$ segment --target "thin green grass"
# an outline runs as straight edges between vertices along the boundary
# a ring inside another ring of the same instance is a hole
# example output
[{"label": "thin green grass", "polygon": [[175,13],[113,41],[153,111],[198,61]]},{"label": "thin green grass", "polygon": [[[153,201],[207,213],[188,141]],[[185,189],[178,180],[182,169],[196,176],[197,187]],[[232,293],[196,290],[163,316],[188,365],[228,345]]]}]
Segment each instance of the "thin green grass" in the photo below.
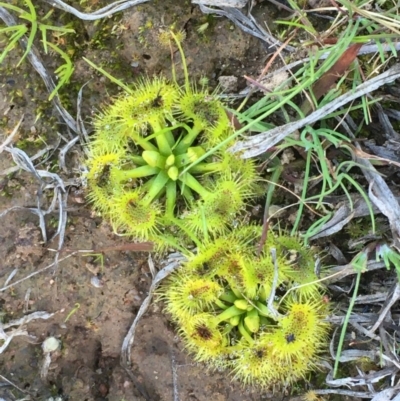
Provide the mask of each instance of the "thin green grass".
[{"label": "thin green grass", "polygon": [[[315,109],[324,106],[342,94],[344,90],[352,93],[364,80],[363,67],[357,59],[350,67],[346,75],[339,79],[337,85],[320,99],[316,99],[313,92],[313,85],[335,65],[345,51],[353,44],[374,41],[378,44],[378,51],[381,63],[386,63],[389,58],[398,55],[391,41],[396,38],[398,24],[396,10],[392,9],[386,14],[377,15],[363,9],[369,2],[349,2],[345,0],[340,2],[346,9],[348,18],[338,13],[338,17],[332,24],[333,28],[329,32],[337,37],[336,43],[313,51],[309,60],[270,93],[266,93],[260,100],[244,111],[236,113],[237,118],[246,125],[234,133],[226,142],[231,141],[249,131],[264,132],[274,127],[269,118],[280,111],[280,119],[283,113],[285,123],[306,117],[298,104],[299,95],[309,99]],[[318,128],[307,126],[299,133],[298,138],[287,137],[281,145],[281,149],[294,146],[306,153],[302,194],[292,232],[299,231],[305,204],[311,201],[317,201],[317,209],[321,207],[324,197],[339,190],[347,196],[349,203],[353,207],[351,188],[360,194],[368,205],[372,231],[375,232],[375,220],[371,203],[362,185],[352,178],[350,170],[358,166],[352,160],[352,153],[348,138],[336,130],[336,117],[362,110],[362,120],[359,125],[365,125],[371,122],[370,106],[377,100],[364,96],[359,103],[353,104],[346,110],[340,110],[324,117]],[[296,5],[291,4],[296,11],[292,21],[281,22],[289,29],[302,29],[313,37],[318,35],[303,12]],[[326,152],[330,147],[341,148],[347,157],[334,166],[327,158]],[[315,174],[316,169],[322,179],[318,195],[308,196],[308,190],[311,174]],[[313,223],[305,235],[306,240],[327,220],[325,216]],[[391,53],[384,52],[380,42],[385,42],[391,45]],[[217,146],[207,152],[202,158],[208,157],[226,143]],[[321,61],[322,56],[328,52],[328,56]],[[201,162],[201,157],[196,163]]]},{"label": "thin green grass", "polygon": [[38,32],[41,32],[41,42],[45,53],[48,54],[48,47],[60,55],[65,62],[56,69],[55,73],[59,76],[59,81],[56,87],[50,95],[49,100],[53,98],[61,87],[68,82],[74,70],[74,66],[68,54],[63,51],[57,46],[47,40],[48,32],[56,32],[61,36],[70,33],[75,33],[74,29],[63,26],[54,26],[45,23],[53,13],[54,10],[50,10],[44,17],[39,20],[35,6],[31,0],[23,0],[27,6],[27,10],[4,2],[0,2],[0,6],[15,14],[18,19],[22,20],[21,23],[13,26],[0,27],[0,34],[4,34],[9,35],[7,43],[0,55],[0,65],[5,59],[19,41],[27,36],[26,48],[21,58],[16,66],[18,67],[24,60],[32,48]]}]

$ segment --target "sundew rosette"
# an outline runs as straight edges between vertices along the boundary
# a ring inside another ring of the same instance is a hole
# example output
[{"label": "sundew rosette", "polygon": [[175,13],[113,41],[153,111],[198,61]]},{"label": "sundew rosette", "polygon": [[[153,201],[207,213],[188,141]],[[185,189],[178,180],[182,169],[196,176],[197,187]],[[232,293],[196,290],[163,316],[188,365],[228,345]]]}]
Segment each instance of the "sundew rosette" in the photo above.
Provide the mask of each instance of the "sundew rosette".
[{"label": "sundew rosette", "polygon": [[88,171],[87,175],[88,197],[97,211],[110,219],[115,231],[142,240],[151,240],[159,244],[179,246],[191,240],[225,232],[258,190],[257,175],[253,161],[243,159],[226,151],[231,142],[206,156],[214,146],[232,136],[233,130],[223,104],[215,95],[210,95],[203,89],[199,91],[188,84],[183,88],[162,78],[141,80],[128,92],[115,99],[94,120],[95,132],[89,145]]},{"label": "sundew rosette", "polygon": [[[159,291],[159,298],[165,303],[165,309],[174,321],[187,349],[197,361],[206,363],[210,368],[229,371],[233,377],[246,385],[258,385],[262,387],[271,387],[290,384],[305,377],[311,371],[316,369],[322,353],[327,344],[328,325],[324,321],[329,311],[323,296],[323,288],[313,272],[312,251],[304,246],[299,238],[286,236],[284,232],[269,231],[266,243],[260,254],[257,241],[261,234],[261,229],[254,226],[244,226],[201,245],[196,254],[191,255],[181,269],[172,275]],[[290,250],[295,251],[303,256],[295,260],[288,256]],[[276,260],[270,255],[272,247],[277,251]],[[296,280],[296,271],[300,278]]]}]

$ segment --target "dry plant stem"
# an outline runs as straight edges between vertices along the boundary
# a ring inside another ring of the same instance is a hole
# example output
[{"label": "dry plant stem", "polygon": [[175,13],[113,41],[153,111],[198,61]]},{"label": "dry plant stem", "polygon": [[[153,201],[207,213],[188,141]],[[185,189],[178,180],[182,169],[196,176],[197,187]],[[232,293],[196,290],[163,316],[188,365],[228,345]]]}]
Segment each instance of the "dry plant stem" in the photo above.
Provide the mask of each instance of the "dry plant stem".
[{"label": "dry plant stem", "polygon": [[[395,247],[400,251],[400,207],[393,193],[380,174],[376,170],[369,160],[354,155],[355,162],[365,167],[362,171],[366,179],[370,184],[368,194],[372,202],[380,211],[383,214],[388,218],[392,233]],[[355,143],[356,149],[362,150],[359,144]],[[400,64],[396,65],[400,68]]]},{"label": "dry plant stem", "polygon": [[19,269],[17,268],[15,268],[9,275],[6,280],[4,284],[6,287],[8,284],[16,274],[17,273]]},{"label": "dry plant stem", "polygon": [[394,304],[396,302],[400,299],[400,284],[397,282],[394,287],[394,288],[391,292],[390,298],[388,298],[383,306],[378,319],[374,325],[369,331],[369,335],[374,333],[381,324],[390,310],[391,308]]},{"label": "dry plant stem", "polygon": [[274,306],[275,295],[278,282],[279,273],[278,268],[279,270],[276,254],[276,249],[271,247],[270,251],[272,259],[274,263],[274,273],[271,291],[267,302],[267,306],[269,311],[273,317],[278,318],[279,318],[280,314]]},{"label": "dry plant stem", "polygon": [[23,313],[26,314],[29,312],[29,307],[30,297],[32,289],[30,288],[28,288],[25,294],[24,301]]},{"label": "dry plant stem", "polygon": [[131,349],[133,344],[136,328],[140,319],[149,307],[155,290],[161,281],[168,276],[174,271],[178,268],[183,260],[183,257],[178,257],[157,273],[150,286],[148,295],[143,302],[123,342],[121,350],[121,366],[129,372],[131,363]]},{"label": "dry plant stem", "polygon": [[400,64],[397,64],[385,72],[365,82],[357,87],[353,92],[344,94],[328,104],[313,112],[304,118],[300,120],[289,123],[264,132],[254,136],[247,140],[238,142],[229,149],[233,152],[241,152],[242,158],[249,158],[257,156],[263,153],[281,141],[289,135],[307,125],[312,124],[324,118],[346,104],[366,94],[374,91],[383,85],[392,82],[400,77]]},{"label": "dry plant stem", "polygon": [[[1,355],[11,342],[14,337],[19,336],[26,336],[30,337],[28,332],[20,327],[34,320],[39,319],[48,319],[52,317],[55,313],[49,313],[41,311],[37,311],[23,317],[23,318],[9,322],[4,324],[0,322],[0,340],[2,343],[0,347],[0,353]],[[13,326],[19,326],[18,328],[6,332],[4,330]],[[34,340],[36,340],[36,337],[31,337]]]},{"label": "dry plant stem", "polygon": [[[360,314],[354,313],[350,316],[349,321],[350,325],[351,324],[355,322],[359,324],[363,324],[367,326],[369,326],[374,322],[375,322],[379,315],[375,313],[366,313]],[[342,316],[329,316],[326,320],[330,323],[331,323],[337,326],[339,325],[343,318]]]},{"label": "dry plant stem", "polygon": [[178,387],[178,380],[177,367],[175,355],[173,349],[171,349],[171,359],[172,375],[173,389],[173,393],[174,401],[180,401]]},{"label": "dry plant stem", "polygon": [[[215,14],[224,16],[231,20],[232,22],[245,32],[249,34],[258,38],[269,45],[270,48],[274,47],[278,47],[282,45],[282,42],[270,35],[263,29],[257,23],[251,14],[247,17],[237,9],[229,7],[221,7],[218,9],[206,7],[204,4],[200,4],[201,11],[205,14]],[[287,45],[286,44],[285,50],[292,52],[294,52],[297,48]]]},{"label": "dry plant stem", "polygon": [[58,160],[59,166],[65,173],[69,173],[65,163],[65,157],[67,153],[81,138],[78,136],[76,136],[76,137],[72,139],[65,145],[61,149],[59,152],[59,155]]},{"label": "dry plant stem", "polygon": [[23,389],[19,387],[15,384],[2,375],[0,373],[0,379],[7,383],[11,386],[13,387],[19,391],[25,394],[30,394],[30,393]]},{"label": "dry plant stem", "polygon": [[[333,274],[329,275],[331,276],[326,277],[327,283],[328,284],[330,284],[342,279],[343,278],[347,276],[356,274],[356,273],[352,264],[349,264],[341,266],[336,266],[330,269],[330,270]],[[379,269],[386,268],[384,262],[381,262],[369,261],[366,267],[366,271],[371,271]]]},{"label": "dry plant stem", "polygon": [[326,383],[331,386],[334,387],[346,386],[347,387],[365,386],[371,384],[377,383],[386,377],[391,376],[399,371],[396,366],[392,366],[378,371],[374,371],[371,373],[362,377],[350,377],[338,379],[333,379],[332,375],[332,371],[328,373],[326,379]]},{"label": "dry plant stem", "polygon": [[[264,77],[267,72],[270,68],[277,57],[281,55],[281,53],[290,42],[295,36],[297,29],[296,29],[294,33],[277,49],[269,60],[268,62],[261,73],[258,77],[256,81],[255,81],[251,78],[244,75],[244,78],[254,85],[259,89],[267,92],[271,92],[271,91],[264,87],[260,82]],[[241,105],[237,110],[238,112],[243,107],[252,94],[254,90],[250,90],[247,95],[245,100],[243,101]]]},{"label": "dry plant stem", "polygon": [[[375,394],[371,401],[388,401],[386,400],[398,401],[400,400],[399,393],[399,383],[394,387],[388,388],[379,392]],[[395,395],[394,399],[392,397]]]},{"label": "dry plant stem", "polygon": [[153,281],[157,273],[157,271],[154,264],[151,254],[149,254],[148,257],[148,264],[150,272],[151,272],[152,277]]},{"label": "dry plant stem", "polygon": [[[399,359],[397,355],[397,342],[396,342],[391,346],[389,345],[388,334],[383,325],[382,324],[379,328],[379,334],[380,340],[382,344],[387,355],[391,355],[392,356],[397,360]],[[398,327],[399,326],[395,326],[393,327],[397,332]]]},{"label": "dry plant stem", "polygon": [[331,236],[333,234],[341,230],[347,223],[353,219],[355,214],[354,211],[350,209],[350,205],[343,205],[337,210],[329,221],[320,227],[320,231],[312,236],[311,235],[310,240],[314,240],[323,237]]},{"label": "dry plant stem", "polygon": [[239,8],[243,8],[249,0],[192,0],[193,5],[194,4],[201,4],[215,6],[222,6]]},{"label": "dry plant stem", "polygon": [[24,281],[31,278],[32,277],[45,271],[48,270],[53,267],[56,267],[57,262],[60,263],[65,260],[78,253],[79,252],[74,252],[62,259],[59,259],[56,263],[56,261],[48,265],[43,268],[36,271],[28,275],[23,278],[12,283],[4,286],[5,287],[0,288],[0,292],[3,292],[10,288],[14,287]]},{"label": "dry plant stem", "polygon": [[[140,243],[134,243],[124,244],[107,247],[83,250],[84,249],[79,249],[63,248],[62,252],[86,253],[90,253],[94,254],[99,253],[103,253],[115,251],[121,251],[144,252],[151,252],[154,248],[154,244],[150,242],[142,242]],[[57,252],[57,250],[50,248],[47,250]]]},{"label": "dry plant stem", "polygon": [[356,299],[356,304],[360,304],[362,305],[368,303],[370,304],[375,303],[380,303],[385,301],[388,297],[388,292],[386,291],[384,292],[371,294],[358,296]]},{"label": "dry plant stem", "polygon": [[393,358],[389,358],[387,355],[383,354],[382,355],[382,359],[383,359],[388,362],[392,365],[394,365],[399,371],[400,369],[400,363],[394,359]]},{"label": "dry plant stem", "polygon": [[350,350],[343,351],[340,357],[340,362],[345,362],[356,361],[364,357],[369,359],[373,362],[375,360],[378,353],[377,351],[370,351],[359,349],[348,349]]},{"label": "dry plant stem", "polygon": [[[37,153],[30,157],[31,161],[37,160],[38,159],[45,155],[45,154],[51,150],[53,150],[57,148],[53,146],[48,146],[43,149],[39,150]],[[8,175],[19,171],[20,170],[19,166],[14,166],[0,171],[0,176]],[[44,162],[42,161],[39,163],[41,164]]]},{"label": "dry plant stem", "polygon": [[[345,224],[353,218],[366,216],[370,213],[367,205],[364,199],[358,195],[352,196],[353,208],[351,208],[350,202],[346,196],[328,197],[324,198],[325,203],[334,206],[341,205],[334,213],[330,220],[328,221],[320,227],[318,232],[309,238],[311,240],[329,236],[341,230]],[[379,208],[376,205],[372,204],[374,214],[377,214],[381,212]],[[396,196],[396,199],[399,203],[400,198]]]},{"label": "dry plant stem", "polygon": [[19,319],[13,320],[7,323],[2,324],[2,328],[7,328],[15,326],[20,326],[28,323],[34,320],[38,319],[42,319],[46,320],[54,316],[54,313],[50,313],[42,311],[37,311],[23,317]]},{"label": "dry plant stem", "polygon": [[288,45],[296,35],[297,33],[297,28],[296,28],[291,36],[276,50],[268,62],[259,76],[257,80],[259,81],[263,78],[272,65],[276,58],[281,55],[282,52]]},{"label": "dry plant stem", "polygon": [[[11,154],[14,161],[18,166],[20,168],[32,174],[39,181],[39,188],[37,192],[37,208],[27,209],[39,216],[39,223],[42,233],[43,241],[47,243],[47,237],[44,216],[52,212],[58,203],[59,209],[59,217],[57,230],[52,239],[58,236],[58,251],[54,260],[57,262],[61,249],[63,245],[67,221],[67,199],[68,195],[65,189],[63,181],[57,174],[49,172],[45,170],[37,170],[26,153],[20,149],[12,147],[4,147]],[[41,207],[43,191],[48,187],[44,179],[51,179],[51,186],[54,191],[53,196],[53,200],[48,210],[43,211]],[[16,208],[11,208],[0,214],[0,218],[4,214]]]},{"label": "dry plant stem", "polygon": [[[90,82],[90,80],[84,84],[80,89],[78,94],[77,103],[77,118],[76,116],[77,133],[80,138],[80,142],[82,145],[90,143],[89,142],[89,134],[87,131],[83,122],[81,111],[82,111],[83,90],[86,85]],[[81,147],[87,156],[90,154],[89,149],[85,146]]]},{"label": "dry plant stem", "polygon": [[81,19],[87,21],[91,21],[111,16],[113,14],[134,6],[135,6],[146,2],[150,0],[120,0],[110,4],[92,13],[83,13],[79,11],[73,7],[67,4],[60,0],[42,0],[44,1],[52,6],[72,14]]},{"label": "dry plant stem", "polygon": [[374,394],[370,392],[365,392],[348,390],[336,389],[322,389],[320,390],[313,390],[314,393],[318,395],[325,395],[334,394],[351,397],[366,398],[370,399],[372,398]]},{"label": "dry plant stem", "polygon": [[357,322],[353,322],[349,321],[349,324],[355,328],[358,332],[364,336],[367,336],[374,340],[378,341],[380,340],[379,336],[372,334],[374,333],[369,333],[369,331]]},{"label": "dry plant stem", "polygon": [[22,116],[13,130],[7,137],[4,142],[0,145],[0,154],[13,142],[14,138],[18,132],[20,126],[24,118],[24,115],[22,115]]}]

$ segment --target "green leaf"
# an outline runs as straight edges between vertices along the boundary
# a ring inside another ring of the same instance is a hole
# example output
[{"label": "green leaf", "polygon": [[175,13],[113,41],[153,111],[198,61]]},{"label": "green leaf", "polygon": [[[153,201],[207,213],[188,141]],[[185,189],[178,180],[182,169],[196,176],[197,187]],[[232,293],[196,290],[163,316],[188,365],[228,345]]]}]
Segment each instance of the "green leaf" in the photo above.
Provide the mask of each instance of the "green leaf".
[{"label": "green leaf", "polygon": [[74,70],[74,67],[71,60],[69,56],[55,45],[47,41],[47,45],[49,46],[63,58],[66,63],[62,65],[55,70],[55,74],[58,74],[59,81],[56,87],[49,96],[49,100],[52,100],[59,90],[64,84],[68,83],[71,76]]}]

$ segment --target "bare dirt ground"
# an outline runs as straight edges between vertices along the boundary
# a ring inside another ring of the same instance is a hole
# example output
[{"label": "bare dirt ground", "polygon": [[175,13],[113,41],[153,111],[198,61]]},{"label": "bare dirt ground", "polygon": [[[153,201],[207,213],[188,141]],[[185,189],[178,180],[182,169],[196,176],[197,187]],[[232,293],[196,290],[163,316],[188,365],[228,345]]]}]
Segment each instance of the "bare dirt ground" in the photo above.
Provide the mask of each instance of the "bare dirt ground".
[{"label": "bare dirt ground", "polygon": [[[203,366],[195,364],[184,351],[160,304],[153,304],[139,325],[132,353],[132,376],[120,366],[121,344],[150,286],[151,278],[145,253],[110,251],[105,254],[103,266],[93,255],[81,254],[73,256],[29,279],[5,289],[6,280],[15,269],[14,282],[53,263],[55,254],[48,248],[57,248],[57,238],[44,244],[36,215],[27,210],[15,210],[0,218],[0,317],[5,323],[41,310],[53,314],[48,320],[38,319],[25,325],[28,335],[15,336],[0,357],[0,374],[14,384],[0,388],[0,399],[8,400],[133,401],[139,400],[224,401],[275,399],[290,399],[289,394],[265,394],[257,390],[244,390],[227,375],[216,372],[207,372]],[[117,77],[129,81],[144,74],[164,74],[170,77],[171,61],[169,49],[161,46],[157,39],[159,30],[174,23],[187,32],[184,48],[190,73],[195,80],[204,74],[215,86],[220,75],[232,75],[239,78],[239,87],[244,85],[243,74],[254,75],[263,67],[267,53],[260,42],[241,31],[226,19],[213,18],[204,34],[197,33],[196,28],[206,22],[206,18],[193,4],[157,1],[127,10],[113,22],[117,34],[101,48],[88,46],[81,54],[98,63],[108,59],[117,60],[123,68],[114,72]],[[25,62],[20,69],[12,69],[17,58],[8,58],[7,67],[0,76],[0,114],[7,134],[24,113],[25,117],[17,145],[22,146],[30,156],[46,146],[56,143],[60,132],[62,146],[67,135],[64,125],[57,125],[57,115],[50,103],[45,103],[40,118],[36,121],[39,107],[47,96],[40,79]],[[112,247],[130,242],[113,234],[111,227],[91,210],[79,188],[69,186],[68,221],[61,260],[75,250]],[[0,212],[14,206],[35,207],[38,184],[29,172],[15,171],[0,178]],[[89,128],[91,117],[115,90],[104,77],[97,75],[78,57],[72,82],[75,88],[92,78],[84,92],[84,116]],[[77,146],[69,154],[67,160],[68,172],[61,171],[57,163],[57,152],[39,168],[54,171],[66,180],[80,178],[80,165],[84,163],[82,150]],[[60,340],[61,348],[51,354],[51,363],[46,377],[41,377],[40,372],[44,362],[42,343],[50,335]],[[83,27],[89,41],[98,36],[104,24],[85,23]],[[56,230],[58,214],[46,215],[47,233],[50,239]],[[273,18],[278,9],[269,10],[262,3],[256,14],[261,21]],[[10,156],[4,152],[0,161],[0,171],[15,166]],[[76,91],[71,90],[69,110],[74,113]],[[51,203],[52,191],[45,191],[44,205]],[[45,63],[50,69],[55,66],[50,57]]]}]

